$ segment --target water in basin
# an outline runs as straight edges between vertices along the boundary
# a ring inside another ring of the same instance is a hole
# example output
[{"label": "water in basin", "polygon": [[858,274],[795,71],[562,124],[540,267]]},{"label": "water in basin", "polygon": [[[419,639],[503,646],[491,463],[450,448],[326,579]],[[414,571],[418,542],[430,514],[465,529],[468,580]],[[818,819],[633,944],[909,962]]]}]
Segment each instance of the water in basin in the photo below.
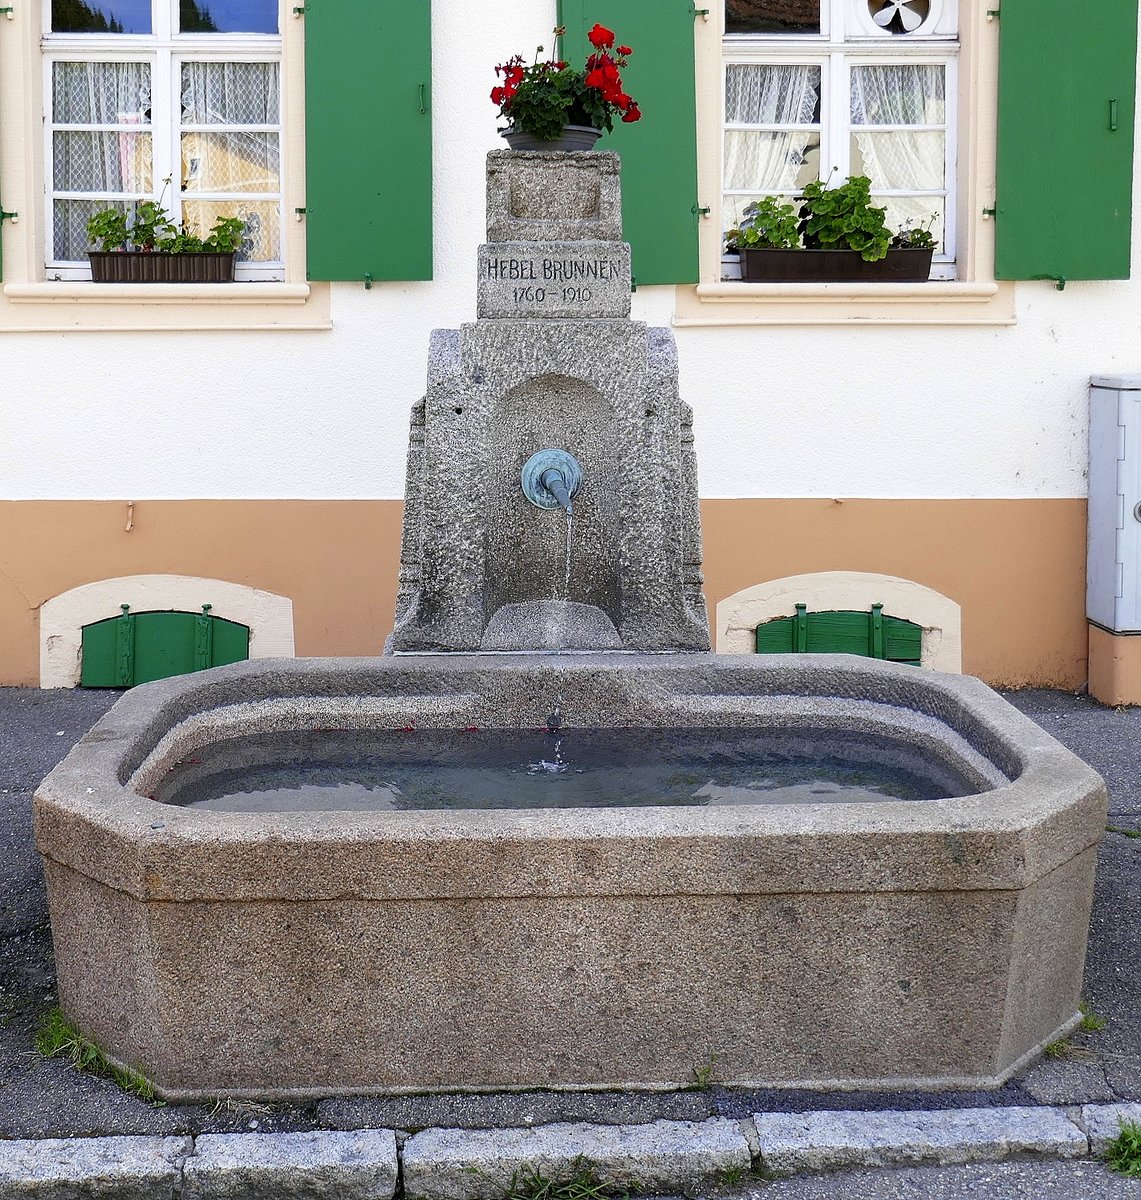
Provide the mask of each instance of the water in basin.
[{"label": "water in basin", "polygon": [[175,766],[154,796],[162,802],[228,812],[589,808],[637,806],[846,803],[891,800],[922,801],[970,794],[978,790],[948,764],[903,742],[844,731],[663,730],[662,729],[573,729],[557,737],[545,731],[320,731],[265,734],[220,740]]}]

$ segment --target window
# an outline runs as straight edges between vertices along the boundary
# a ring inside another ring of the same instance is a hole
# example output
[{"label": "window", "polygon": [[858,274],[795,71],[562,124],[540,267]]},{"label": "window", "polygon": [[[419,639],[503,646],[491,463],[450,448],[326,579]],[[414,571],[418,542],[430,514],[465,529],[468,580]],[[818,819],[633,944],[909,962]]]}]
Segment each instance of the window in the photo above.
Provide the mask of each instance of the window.
[{"label": "window", "polygon": [[885,207],[890,228],[920,225],[931,230],[938,243],[933,278],[953,278],[956,249],[955,219],[957,10],[956,0],[725,0],[722,228],[733,226],[748,203],[765,195],[795,197],[810,180],[831,178],[838,183],[853,174],[870,176],[875,201]]},{"label": "window", "polygon": [[46,263],[48,279],[88,278],[86,222],[93,211],[116,204],[128,211],[141,199],[160,199],[176,223],[203,237],[219,217],[241,217],[246,233],[238,258],[238,280],[283,279],[280,63],[281,51],[277,0],[52,0],[44,3],[46,174]]}]

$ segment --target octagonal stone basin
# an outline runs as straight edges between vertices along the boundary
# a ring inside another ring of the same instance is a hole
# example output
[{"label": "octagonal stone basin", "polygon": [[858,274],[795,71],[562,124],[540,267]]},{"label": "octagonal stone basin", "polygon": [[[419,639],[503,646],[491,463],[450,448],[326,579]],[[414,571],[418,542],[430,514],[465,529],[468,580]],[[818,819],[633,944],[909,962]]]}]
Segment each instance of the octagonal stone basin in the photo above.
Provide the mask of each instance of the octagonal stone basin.
[{"label": "octagonal stone basin", "polygon": [[[1094,772],[979,681],[840,656],[411,656],[244,663],[131,690],[47,778],[35,796],[35,840],[45,862],[62,1010],[115,1060],[147,1075],[166,1098],[289,1097],[352,1093],[529,1088],[674,1088],[711,1064],[718,1083],[765,1086],[966,1088],[996,1086],[1076,1022],[1097,845],[1105,825],[1106,788]],[[540,726],[558,694],[568,727],[847,728],[890,735],[932,751],[979,783],[976,795],[930,801],[721,807],[363,812],[220,813],[161,804],[147,797],[170,767],[215,740],[253,731],[326,728],[524,728]]]}]

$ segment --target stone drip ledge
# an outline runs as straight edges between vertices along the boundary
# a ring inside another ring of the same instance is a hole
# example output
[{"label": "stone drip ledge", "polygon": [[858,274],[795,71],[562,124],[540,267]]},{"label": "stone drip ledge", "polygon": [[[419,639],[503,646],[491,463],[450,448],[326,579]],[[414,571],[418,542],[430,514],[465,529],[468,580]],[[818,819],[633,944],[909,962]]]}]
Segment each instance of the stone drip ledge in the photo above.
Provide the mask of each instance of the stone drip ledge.
[{"label": "stone drip ledge", "polygon": [[659,1121],[625,1127],[567,1122],[522,1129],[429,1129],[409,1136],[385,1129],[267,1134],[200,1135],[196,1138],[135,1136],[0,1141],[0,1200],[378,1200],[476,1200],[498,1200],[516,1172],[532,1170],[551,1177],[582,1157],[604,1182],[635,1186],[644,1193],[687,1192],[712,1184],[744,1183],[748,1170],[777,1175],[851,1168],[995,1162],[1010,1158],[1072,1159],[1102,1154],[1123,1120],[1141,1121],[1141,1104],[1104,1104],[1078,1108],[1018,1107],[922,1111],[767,1113],[742,1121],[719,1118],[698,1122]]}]

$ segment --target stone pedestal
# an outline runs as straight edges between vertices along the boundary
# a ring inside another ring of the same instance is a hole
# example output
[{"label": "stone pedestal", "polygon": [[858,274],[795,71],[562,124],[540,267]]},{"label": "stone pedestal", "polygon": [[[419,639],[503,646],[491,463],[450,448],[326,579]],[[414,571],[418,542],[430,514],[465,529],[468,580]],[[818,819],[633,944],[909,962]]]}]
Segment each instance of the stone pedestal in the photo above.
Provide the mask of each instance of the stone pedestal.
[{"label": "stone pedestal", "polygon": [[[394,651],[551,648],[551,629],[564,630],[564,649],[613,648],[696,651],[709,649],[708,621],[701,586],[701,546],[691,412],[679,397],[676,352],[671,332],[630,320],[630,250],[620,239],[619,158],[607,153],[552,154],[497,151],[488,156],[488,243],[479,249],[477,322],[432,334],[427,396],[413,409]],[[564,512],[534,507],[521,492],[520,472],[532,454],[547,447],[566,450],[584,469],[571,530]],[[520,615],[542,612],[531,637]]]}]

